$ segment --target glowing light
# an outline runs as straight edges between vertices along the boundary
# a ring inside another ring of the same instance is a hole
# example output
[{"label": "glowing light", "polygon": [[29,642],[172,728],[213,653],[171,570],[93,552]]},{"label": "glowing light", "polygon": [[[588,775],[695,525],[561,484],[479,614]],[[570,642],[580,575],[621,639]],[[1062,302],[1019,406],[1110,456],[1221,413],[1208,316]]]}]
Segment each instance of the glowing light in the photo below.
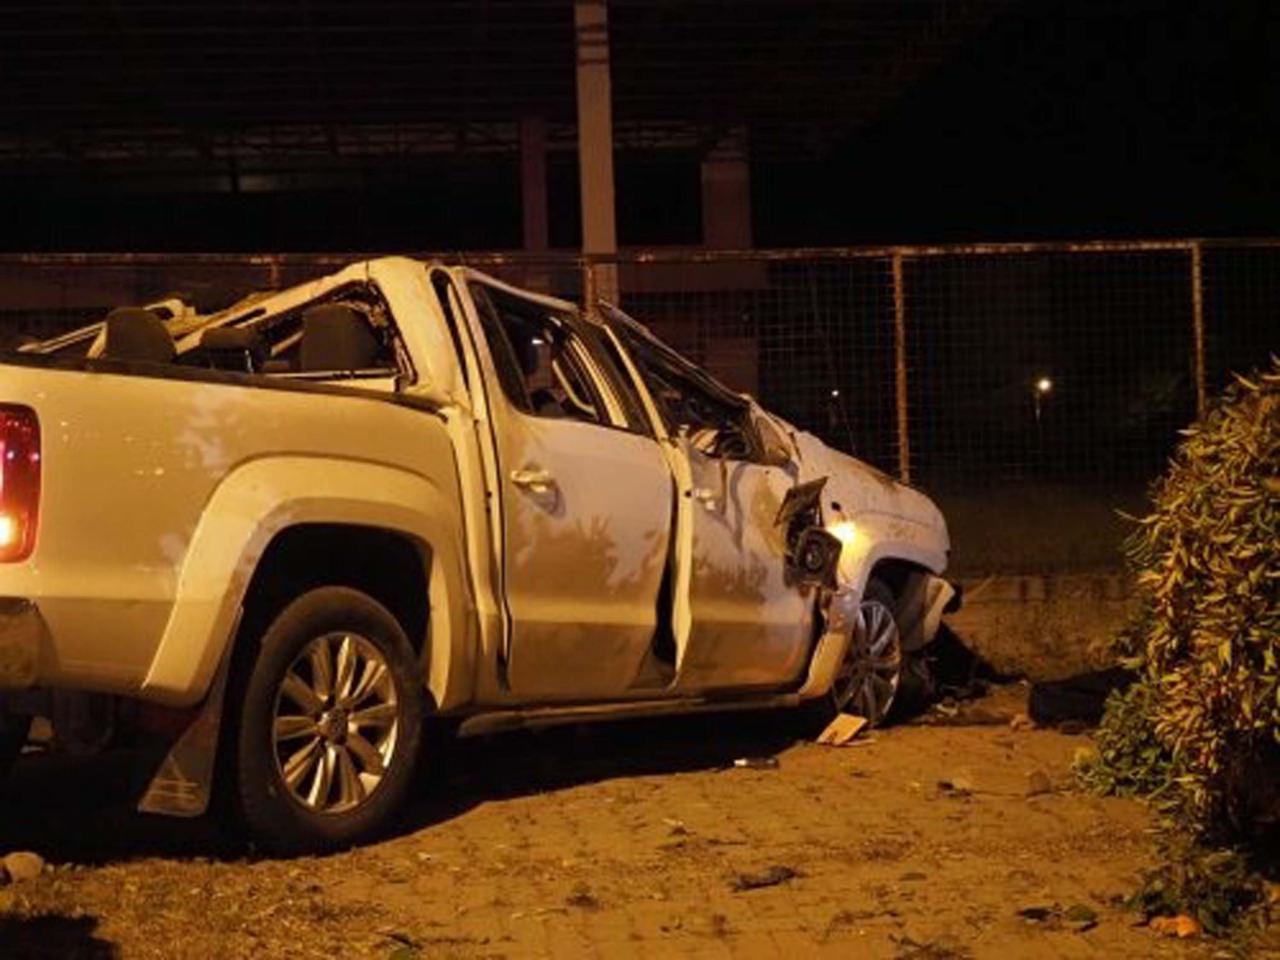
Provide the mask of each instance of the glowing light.
[{"label": "glowing light", "polygon": [[6,513],[0,513],[0,550],[6,550],[16,545],[19,539],[20,533],[19,525],[14,517]]},{"label": "glowing light", "polygon": [[827,531],[837,538],[846,547],[851,546],[856,540],[858,536],[858,532],[854,522],[847,520],[842,520],[829,525]]},{"label": "glowing light", "polygon": [[832,389],[830,392],[830,396],[833,398],[837,398],[841,395],[839,389]]},{"label": "glowing light", "polygon": [[1035,389],[1038,394],[1048,394],[1053,388],[1053,382],[1048,376],[1043,376],[1038,378],[1035,384]]}]

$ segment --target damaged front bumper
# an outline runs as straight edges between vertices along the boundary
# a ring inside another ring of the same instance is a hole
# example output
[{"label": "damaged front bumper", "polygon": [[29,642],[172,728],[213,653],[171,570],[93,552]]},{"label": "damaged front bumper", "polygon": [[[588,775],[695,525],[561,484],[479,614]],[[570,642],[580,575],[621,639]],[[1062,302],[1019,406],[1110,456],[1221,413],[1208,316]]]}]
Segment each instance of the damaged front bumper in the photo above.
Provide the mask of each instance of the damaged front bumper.
[{"label": "damaged front bumper", "polygon": [[963,595],[960,587],[939,576],[922,572],[910,577],[904,586],[897,610],[903,651],[910,652],[921,649],[934,639],[940,627],[943,615],[957,611],[961,607]]}]

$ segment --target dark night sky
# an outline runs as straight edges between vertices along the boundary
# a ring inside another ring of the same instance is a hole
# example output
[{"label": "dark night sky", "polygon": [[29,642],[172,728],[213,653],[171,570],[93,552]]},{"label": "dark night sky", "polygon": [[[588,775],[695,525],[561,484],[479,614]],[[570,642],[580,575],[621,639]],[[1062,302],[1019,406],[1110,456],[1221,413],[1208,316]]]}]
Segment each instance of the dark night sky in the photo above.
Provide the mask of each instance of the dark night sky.
[{"label": "dark night sky", "polygon": [[[1269,0],[1158,2],[1154,0],[1023,0],[868,126],[830,145],[820,161],[753,164],[754,235],[758,246],[873,242],[1064,237],[1275,234],[1280,201],[1276,174],[1280,113],[1280,30]],[[0,185],[1,245],[8,249],[105,249],[346,250],[510,248],[520,244],[518,175],[512,160],[498,157],[360,173],[344,188],[306,193],[251,194],[172,194],[136,179],[128,190],[94,170],[48,176],[38,170]],[[696,158],[626,153],[618,157],[619,233],[623,245],[699,242],[699,176]],[[552,245],[571,247],[578,242],[576,169],[571,154],[551,157]]]},{"label": "dark night sky", "polygon": [[757,172],[760,243],[780,243],[1076,236],[1215,235],[1275,234],[1280,206],[1277,171],[1280,105],[1280,16],[1268,0],[1193,2],[1042,0],[1016,8],[877,123],[845,143],[819,174],[791,167]]}]

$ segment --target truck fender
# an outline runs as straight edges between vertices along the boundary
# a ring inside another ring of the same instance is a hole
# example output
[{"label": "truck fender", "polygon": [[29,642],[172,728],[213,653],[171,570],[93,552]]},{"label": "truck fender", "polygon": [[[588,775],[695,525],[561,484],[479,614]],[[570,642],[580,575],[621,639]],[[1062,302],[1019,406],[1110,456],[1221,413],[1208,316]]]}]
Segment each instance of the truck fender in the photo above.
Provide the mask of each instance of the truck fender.
[{"label": "truck fender", "polygon": [[946,567],[948,542],[944,531],[895,515],[869,511],[857,513],[851,520],[842,520],[829,525],[828,529],[840,539],[843,545],[838,566],[838,580],[842,589],[848,589],[860,597],[874,568],[883,561],[892,560],[905,561],[939,576]]},{"label": "truck fender", "polygon": [[173,608],[141,692],[144,698],[175,706],[192,706],[205,696],[223,653],[234,638],[236,623],[255,568],[274,536],[290,526],[312,523],[364,525],[405,534],[426,547],[428,561],[429,637],[423,648],[425,678],[438,708],[444,710],[468,698],[474,677],[474,655],[467,626],[471,621],[461,547],[465,538],[454,496],[431,479],[409,471],[374,463],[307,456],[270,456],[243,463],[226,476],[213,493],[201,515],[182,564]]}]

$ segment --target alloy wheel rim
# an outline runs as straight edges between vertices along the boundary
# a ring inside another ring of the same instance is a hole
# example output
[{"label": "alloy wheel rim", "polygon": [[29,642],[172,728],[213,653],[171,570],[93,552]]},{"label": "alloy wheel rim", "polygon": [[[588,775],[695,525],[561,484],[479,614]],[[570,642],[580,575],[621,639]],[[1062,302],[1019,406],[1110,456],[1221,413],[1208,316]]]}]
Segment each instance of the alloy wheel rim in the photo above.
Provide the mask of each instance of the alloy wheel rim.
[{"label": "alloy wheel rim", "polygon": [[899,686],[902,660],[899,630],[890,609],[879,600],[869,599],[860,605],[851,640],[835,684],[837,710],[854,713],[874,723],[882,721],[891,708]]},{"label": "alloy wheel rim", "polygon": [[393,676],[384,655],[369,639],[351,632],[334,632],[314,638],[303,648],[285,672],[278,689],[273,712],[272,737],[278,775],[294,800],[312,812],[327,814],[346,813],[367,801],[383,782],[396,751],[399,720],[398,698]]}]

